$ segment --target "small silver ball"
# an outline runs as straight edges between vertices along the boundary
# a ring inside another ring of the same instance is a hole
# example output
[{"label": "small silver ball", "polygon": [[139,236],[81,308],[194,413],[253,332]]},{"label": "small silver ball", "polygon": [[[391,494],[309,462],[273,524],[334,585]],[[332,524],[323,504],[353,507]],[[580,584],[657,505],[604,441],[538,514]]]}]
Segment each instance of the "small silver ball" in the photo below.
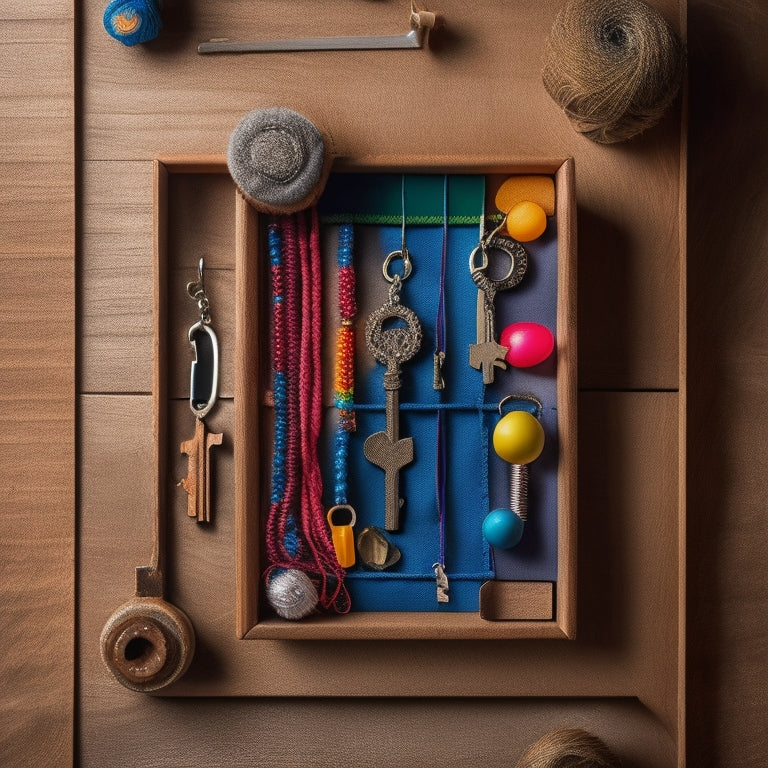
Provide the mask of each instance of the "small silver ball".
[{"label": "small silver ball", "polygon": [[316,588],[305,572],[294,569],[288,569],[279,571],[270,576],[267,582],[266,591],[268,601],[280,617],[291,620],[297,620],[305,617],[312,613],[318,604],[319,598]]}]

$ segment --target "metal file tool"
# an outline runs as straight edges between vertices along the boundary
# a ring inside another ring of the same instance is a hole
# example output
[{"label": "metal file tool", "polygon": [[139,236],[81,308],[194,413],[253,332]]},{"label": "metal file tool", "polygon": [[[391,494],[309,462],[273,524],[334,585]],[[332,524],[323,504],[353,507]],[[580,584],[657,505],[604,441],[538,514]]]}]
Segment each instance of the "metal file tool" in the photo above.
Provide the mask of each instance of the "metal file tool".
[{"label": "metal file tool", "polygon": [[435,25],[435,15],[429,12],[412,10],[410,19],[411,25],[410,31],[404,34],[384,35],[340,36],[257,41],[248,42],[225,39],[214,39],[198,44],[198,54],[282,52],[317,51],[364,50],[418,49],[423,47],[428,31]]}]

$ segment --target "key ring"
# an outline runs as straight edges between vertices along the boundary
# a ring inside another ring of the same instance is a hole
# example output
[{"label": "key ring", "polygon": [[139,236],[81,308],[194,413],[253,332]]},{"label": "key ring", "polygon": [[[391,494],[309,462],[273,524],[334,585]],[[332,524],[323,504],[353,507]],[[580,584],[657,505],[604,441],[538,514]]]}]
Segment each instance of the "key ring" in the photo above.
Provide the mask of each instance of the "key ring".
[{"label": "key ring", "polygon": [[[409,277],[412,272],[412,263],[410,253],[404,244],[401,249],[389,253],[383,263],[382,268],[382,272],[385,279],[391,283],[403,281]],[[398,258],[403,260],[403,272],[401,275],[397,274],[391,275],[389,269],[390,264]]]},{"label": "key ring", "polygon": [[207,326],[211,324],[210,303],[205,291],[204,280],[204,258],[200,257],[198,264],[198,280],[187,283],[186,289],[189,296],[197,302],[200,315],[200,323]]},{"label": "key ring", "polygon": [[529,408],[533,415],[540,419],[543,409],[543,405],[540,399],[534,395],[530,394],[508,394],[499,402],[498,409],[499,416],[504,416],[503,408],[508,402],[513,402],[518,406],[511,410],[525,410]]},{"label": "key ring", "polygon": [[195,355],[191,366],[190,383],[190,407],[197,418],[203,419],[214,406],[217,398],[219,371],[219,354],[217,337],[211,325],[210,303],[206,294],[204,284],[204,257],[198,260],[198,281],[187,283],[187,294],[197,302],[201,319],[189,328],[188,339]]},{"label": "key ring", "polygon": [[[469,268],[472,279],[481,290],[486,293],[509,289],[520,283],[527,270],[527,254],[523,246],[519,242],[493,234],[475,247],[469,256]],[[486,274],[489,263],[489,254],[491,250],[502,251],[510,257],[510,263],[509,270],[505,276],[499,279],[492,278]],[[477,265],[476,258],[479,251],[482,256],[482,261]]]}]

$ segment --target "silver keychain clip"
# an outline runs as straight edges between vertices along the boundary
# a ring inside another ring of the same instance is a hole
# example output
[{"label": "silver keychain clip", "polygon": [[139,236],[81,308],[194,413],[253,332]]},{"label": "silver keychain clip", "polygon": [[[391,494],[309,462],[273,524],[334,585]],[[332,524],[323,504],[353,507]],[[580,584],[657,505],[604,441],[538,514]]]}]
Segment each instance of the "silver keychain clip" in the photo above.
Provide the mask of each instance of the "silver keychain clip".
[{"label": "silver keychain clip", "polygon": [[191,365],[190,380],[190,408],[197,418],[201,419],[206,416],[216,403],[218,390],[219,366],[219,354],[217,337],[211,326],[211,319],[209,301],[205,292],[203,276],[204,268],[204,259],[200,258],[198,266],[199,280],[187,284],[187,291],[191,298],[197,301],[201,319],[189,329],[188,338],[194,352],[195,357]]}]

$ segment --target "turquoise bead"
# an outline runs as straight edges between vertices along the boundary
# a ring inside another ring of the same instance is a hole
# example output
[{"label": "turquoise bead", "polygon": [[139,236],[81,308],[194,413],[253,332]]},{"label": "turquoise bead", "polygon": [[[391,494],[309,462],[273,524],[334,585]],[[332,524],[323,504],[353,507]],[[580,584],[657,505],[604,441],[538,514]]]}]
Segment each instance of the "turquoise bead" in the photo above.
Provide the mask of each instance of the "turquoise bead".
[{"label": "turquoise bead", "polygon": [[524,522],[519,516],[509,509],[500,508],[490,511],[482,523],[482,532],[488,543],[494,547],[504,549],[510,549],[516,546],[522,538],[524,527]]}]

